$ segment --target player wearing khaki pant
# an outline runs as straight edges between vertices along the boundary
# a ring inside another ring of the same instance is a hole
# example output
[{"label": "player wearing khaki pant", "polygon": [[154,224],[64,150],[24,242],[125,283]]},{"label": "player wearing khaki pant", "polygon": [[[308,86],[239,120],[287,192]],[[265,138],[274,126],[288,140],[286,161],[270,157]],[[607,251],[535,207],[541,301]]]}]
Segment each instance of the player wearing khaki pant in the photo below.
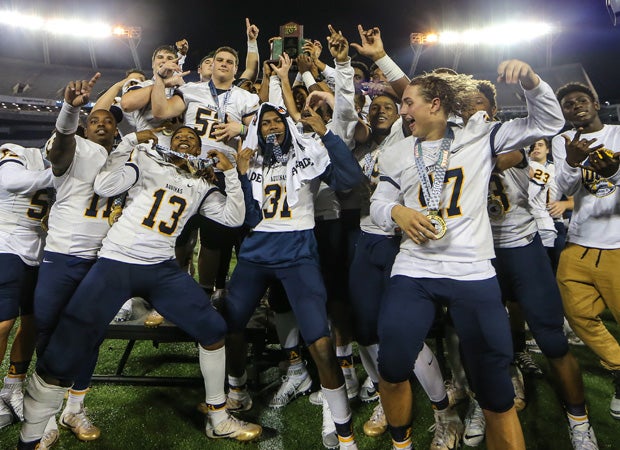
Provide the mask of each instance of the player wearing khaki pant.
[{"label": "player wearing khaki pant", "polygon": [[620,265],[620,249],[602,249],[590,248],[575,244],[568,244],[561,255],[557,274],[557,278],[562,297],[566,316],[575,333],[601,358],[601,363],[607,370],[620,371],[620,344],[610,333],[605,326],[599,316],[606,308],[610,309],[616,321],[620,323],[620,279],[617,275],[617,270]]}]

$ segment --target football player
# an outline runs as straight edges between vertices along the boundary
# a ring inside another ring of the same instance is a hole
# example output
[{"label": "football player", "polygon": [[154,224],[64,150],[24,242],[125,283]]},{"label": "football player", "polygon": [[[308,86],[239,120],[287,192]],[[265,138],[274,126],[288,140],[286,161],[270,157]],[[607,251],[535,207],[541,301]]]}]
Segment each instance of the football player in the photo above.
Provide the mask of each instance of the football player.
[{"label": "football player", "polygon": [[3,269],[0,273],[0,361],[4,359],[8,342],[9,334],[19,316],[20,322],[11,347],[9,369],[0,394],[0,429],[23,418],[23,384],[35,348],[36,331],[33,313],[33,299],[39,265],[42,257],[45,235],[42,220],[49,211],[49,189],[52,185],[52,176],[51,169],[38,148],[25,148],[18,145],[6,143],[0,146],[0,265]]},{"label": "football player", "polygon": [[[94,192],[93,185],[94,179],[113,147],[118,127],[113,114],[106,110],[93,110],[86,119],[85,138],[76,135],[81,107],[88,103],[92,89],[100,75],[96,74],[91,80],[79,80],[70,82],[65,89],[64,102],[56,122],[56,130],[46,145],[47,157],[51,164],[54,177],[55,199],[50,211],[45,249],[35,293],[35,317],[37,329],[37,355],[40,359],[45,353],[49,338],[71,296],[94,262],[102,240],[109,229],[108,217],[113,199],[101,197]],[[97,359],[97,351],[82,359],[81,372],[76,378],[67,398],[67,404],[60,418],[60,424],[69,429],[81,440],[94,440],[100,436],[100,431],[87,416],[83,405]],[[48,432],[53,435],[57,433],[53,417]]]},{"label": "football player", "polygon": [[557,276],[566,316],[573,330],[600,359],[604,368],[610,371],[614,381],[615,391],[610,402],[610,413],[616,419],[620,419],[620,345],[601,321],[599,315],[608,307],[616,320],[620,322],[620,287],[616,273],[620,256],[620,215],[618,211],[619,192],[618,152],[620,148],[620,127],[616,125],[604,125],[599,116],[600,105],[596,94],[587,86],[577,83],[570,83],[558,89],[557,94],[565,118],[574,128],[552,140],[553,157],[556,164],[556,181],[559,191],[568,196],[574,195],[575,204],[568,231],[567,245],[560,257]]},{"label": "football player", "polygon": [[[376,388],[379,382],[377,357],[380,346],[377,333],[377,325],[384,291],[388,284],[393,261],[398,251],[401,237],[400,230],[393,229],[385,232],[371,220],[369,213],[371,195],[379,180],[378,166],[385,150],[392,144],[405,138],[402,128],[402,120],[398,115],[398,104],[395,98],[388,94],[379,94],[373,98],[368,111],[368,117],[371,128],[371,139],[365,144],[358,144],[354,150],[354,154],[358,160],[366,176],[363,184],[354,189],[361,200],[361,233],[355,247],[355,251],[350,270],[349,284],[355,320],[356,336],[359,345],[362,361]],[[463,429],[463,425],[457,413],[450,406],[439,364],[429,347],[424,344],[414,366],[414,372],[424,390],[432,403],[436,424],[431,448],[440,448],[445,443],[459,444]],[[387,429],[387,423],[381,402],[376,407],[371,417],[364,425],[364,433],[370,436],[382,435]]]},{"label": "football player", "polygon": [[[530,211],[528,188],[530,184],[530,168],[524,151],[519,150],[499,156],[496,168],[491,176],[489,192],[501,205],[490,214],[496,257],[493,261],[504,300],[518,303],[533,335],[550,364],[553,375],[559,386],[560,397],[567,414],[571,441],[575,450],[597,449],[596,439],[587,415],[583,383],[578,362],[570,351],[563,329],[563,313],[560,294],[557,288],[551,263],[537,227],[538,221]],[[490,117],[494,116],[496,108],[495,90],[485,90],[486,101],[472,109],[485,111]],[[522,379],[515,386],[515,405],[518,411],[525,406],[525,398],[522,388]],[[469,111],[463,117],[466,124],[471,118]],[[520,346],[514,350],[522,351],[525,343],[513,343]],[[551,246],[555,237],[555,229],[551,222],[552,234]],[[516,371],[515,367],[511,365],[511,370]]]},{"label": "football player", "polygon": [[[393,157],[381,159],[380,181],[371,199],[371,215],[375,223],[387,231],[399,226],[403,233],[400,250],[395,260],[379,318],[379,364],[381,397],[395,449],[411,448],[412,393],[409,378],[422,344],[433,322],[437,302],[447,305],[459,337],[474,389],[487,421],[487,448],[492,449],[525,449],[524,438],[514,406],[514,392],[508,370],[512,357],[510,330],[491,260],[494,256],[491,232],[486,207],[486,193],[495,155],[517,148],[539,137],[556,133],[563,125],[563,118],[551,90],[526,63],[509,59],[498,66],[499,79],[507,83],[522,83],[528,102],[529,117],[504,124],[489,122],[483,112],[475,114],[462,129],[448,123],[449,114],[459,113],[464,101],[477,91],[476,83],[465,75],[429,74],[414,78],[403,94],[401,113],[413,135],[384,150]],[[404,349],[402,342],[412,343]]]},{"label": "football player", "polygon": [[[27,391],[25,403],[25,420],[19,444],[31,449],[41,435],[41,425],[61,404],[66,386],[71,384],[79,372],[81,360],[91,354],[104,337],[108,324],[126,298],[139,295],[149,299],[153,306],[200,343],[200,366],[205,380],[206,400],[209,410],[205,432],[209,438],[229,438],[246,441],[260,436],[261,426],[236,420],[226,411],[224,338],[226,323],[209,302],[203,290],[174,262],[174,244],[186,220],[198,211],[226,225],[235,226],[242,224],[245,211],[242,191],[235,169],[222,152],[213,150],[209,154],[226,178],[226,193],[221,192],[213,183],[213,170],[194,166],[195,159],[200,152],[200,139],[195,130],[182,126],[172,135],[172,152],[157,153],[150,144],[139,145],[157,138],[148,130],[126,136],[119,147],[110,156],[95,180],[95,191],[100,195],[109,197],[127,191],[127,202],[122,214],[104,240],[96,262],[76,291],[50,338],[46,351],[38,361],[37,370]],[[67,342],[73,343],[67,350]]]},{"label": "football player", "polygon": [[[314,233],[314,205],[313,196],[322,178],[335,189],[347,189],[359,182],[361,175],[359,167],[343,141],[327,129],[317,113],[309,108],[301,122],[310,125],[321,137],[321,142],[301,136],[285,109],[264,102],[250,128],[242,152],[252,154],[258,150],[251,160],[238,167],[247,191],[247,223],[253,230],[243,241],[236,266],[230,281],[226,309],[231,333],[229,342],[242,349],[244,328],[269,284],[276,279],[282,283],[298,322],[301,334],[318,368],[322,389],[336,426],[341,448],[356,448],[351,426],[352,422],[343,375],[339,367],[330,337],[325,304],[326,294],[319,266]],[[237,359],[230,361],[229,375],[241,378],[245,371],[244,351],[236,350]]]}]

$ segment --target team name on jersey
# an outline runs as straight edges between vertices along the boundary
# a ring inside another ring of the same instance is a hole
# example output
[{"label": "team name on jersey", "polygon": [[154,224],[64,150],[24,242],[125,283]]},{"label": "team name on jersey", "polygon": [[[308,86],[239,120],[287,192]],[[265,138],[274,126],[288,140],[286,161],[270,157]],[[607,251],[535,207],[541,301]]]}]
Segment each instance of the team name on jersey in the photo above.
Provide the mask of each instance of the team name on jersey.
[{"label": "team name on jersey", "polygon": [[263,175],[255,172],[252,172],[250,175],[249,179],[251,182],[255,182],[262,183]]},{"label": "team name on jersey", "polygon": [[183,189],[166,183],[166,189],[168,189],[174,192],[181,194],[183,194]]},{"label": "team name on jersey", "polygon": [[294,175],[297,173],[298,169],[302,169],[314,165],[314,163],[311,159],[306,157],[295,162],[295,166],[292,169],[292,175]]}]

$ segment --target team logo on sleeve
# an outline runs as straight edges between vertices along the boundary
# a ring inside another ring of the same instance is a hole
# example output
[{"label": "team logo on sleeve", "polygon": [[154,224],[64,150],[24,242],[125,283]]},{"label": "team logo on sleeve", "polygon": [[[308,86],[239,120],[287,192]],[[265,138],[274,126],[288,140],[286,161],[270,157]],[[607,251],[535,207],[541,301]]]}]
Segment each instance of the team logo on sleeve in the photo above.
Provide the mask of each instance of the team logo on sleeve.
[{"label": "team logo on sleeve", "polygon": [[595,196],[600,198],[608,196],[615,192],[616,186],[607,179],[589,170],[582,169],[582,183],[585,189],[591,194]]},{"label": "team logo on sleeve", "polygon": [[18,155],[10,150],[8,149],[1,149],[0,158],[0,159],[9,158],[18,158]]}]

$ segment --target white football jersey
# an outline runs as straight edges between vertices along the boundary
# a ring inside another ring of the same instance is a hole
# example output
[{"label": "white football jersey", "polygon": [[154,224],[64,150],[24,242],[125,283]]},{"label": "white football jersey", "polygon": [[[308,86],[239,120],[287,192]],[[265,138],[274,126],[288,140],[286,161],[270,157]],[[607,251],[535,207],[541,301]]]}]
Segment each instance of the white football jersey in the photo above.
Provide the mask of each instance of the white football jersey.
[{"label": "white football jersey", "polygon": [[[76,146],[74,158],[70,166],[62,176],[54,178],[54,186],[56,190],[56,198],[50,212],[45,250],[63,254],[85,258],[95,258],[100,247],[103,238],[109,230],[108,217],[111,211],[113,199],[109,198],[102,198],[94,192],[93,183],[100,169],[104,164],[108,155],[107,149],[98,144],[75,135]],[[56,135],[53,135],[45,146],[49,149]]]},{"label": "white football jersey", "polygon": [[[495,272],[490,262],[494,255],[493,242],[490,223],[487,211],[487,198],[489,178],[495,162],[493,155],[524,147],[538,138],[555,134],[563,127],[564,121],[560,107],[549,85],[542,81],[537,87],[524,93],[527,99],[528,117],[503,123],[489,122],[484,112],[475,113],[463,128],[453,127],[455,138],[450,147],[450,158],[439,203],[440,213],[447,225],[447,233],[442,239],[429,241],[422,245],[415,244],[407,235],[403,235],[399,252],[393,265],[392,276],[397,274],[414,277],[451,278],[462,280],[476,280],[491,278]],[[371,215],[375,223],[385,230],[393,229],[394,225],[391,215],[392,208],[398,203],[398,196],[402,193],[404,206],[424,213],[426,209],[414,158],[415,137],[409,137],[394,144],[392,149],[386,149],[380,161],[380,181],[371,199]],[[424,141],[422,145],[427,169],[436,162],[438,150],[438,143]]]},{"label": "white football jersey", "polygon": [[204,157],[209,150],[216,149],[222,151],[235,165],[235,157],[240,141],[238,137],[226,141],[218,142],[213,134],[215,124],[223,123],[225,119],[218,116],[218,105],[222,116],[226,116],[228,121],[241,123],[244,118],[253,114],[258,110],[260,101],[259,96],[233,85],[230,90],[219,93],[216,100],[212,95],[209,82],[192,82],[178,88],[187,106],[185,114],[185,125],[195,128],[202,139],[202,156]]},{"label": "white football jersey", "polygon": [[268,167],[264,167],[262,184],[263,188],[263,201],[261,206],[263,219],[254,229],[255,231],[270,232],[281,232],[298,231],[311,229],[315,226],[314,215],[314,196],[321,180],[315,179],[310,182],[303,183],[298,192],[298,200],[295,207],[290,207],[287,200],[286,185],[286,166],[278,163]]},{"label": "white football jersey", "polygon": [[[150,101],[147,105],[135,111],[123,113],[133,127],[135,131],[139,131],[156,128],[164,126],[168,128],[174,129],[183,123],[183,117],[181,116],[169,119],[159,120],[153,117]],[[127,87],[123,87],[123,94],[136,89],[148,87],[154,85],[154,79],[142,81],[135,86]],[[166,147],[170,147],[170,135],[167,135],[162,132],[157,132],[158,144]],[[165,94],[168,99],[174,94],[176,88],[165,88]]]},{"label": "white football jersey", "polygon": [[[110,230],[103,243],[98,256],[125,262],[139,264],[154,264],[175,258],[174,248],[177,238],[188,219],[198,211],[209,218],[228,226],[241,226],[245,213],[245,206],[239,180],[234,169],[224,172],[226,179],[226,196],[215,186],[204,179],[191,175],[171,164],[163,161],[159,155],[149,150],[144,146],[140,146],[131,152],[131,158],[125,166],[120,167],[121,171],[126,170],[132,173],[135,182],[128,191],[124,208],[120,217]],[[122,178],[116,172],[107,170],[112,164],[106,164],[95,184],[97,190],[101,193],[101,187]],[[120,151],[116,157],[121,157],[124,150],[119,147]],[[128,186],[119,186],[121,191]],[[110,161],[116,158],[111,155]]]},{"label": "white football jersey", "polygon": [[360,165],[365,176],[362,183],[361,183],[353,189],[358,191],[361,211],[360,229],[368,233],[394,235],[395,229],[388,231],[383,230],[373,222],[370,216],[370,199],[379,182],[379,160],[386,148],[390,148],[391,144],[399,141],[405,138],[402,128],[402,118],[399,117],[394,123],[391,128],[390,134],[378,145],[371,140],[365,144],[359,145],[354,149],[354,154]]},{"label": "white football jersey", "polygon": [[[38,265],[42,256],[45,234],[41,226],[41,220],[47,213],[49,209],[48,189],[52,187],[52,179],[51,168],[46,169],[40,149],[36,148],[26,148],[11,144],[0,145],[0,253],[11,253],[19,256],[25,264],[33,266]],[[19,188],[11,183],[9,179],[11,175],[20,179]]]},{"label": "white football jersey", "polygon": [[530,210],[528,195],[529,175],[529,166],[524,167],[514,167],[501,171],[492,171],[489,183],[489,195],[496,201],[501,202],[505,214],[499,215],[490,214],[491,224],[495,248],[511,248],[525,246],[531,242],[537,230],[536,222]]},{"label": "white football jersey", "polygon": [[542,164],[535,161],[529,161],[529,165],[531,169],[531,176],[528,188],[529,202],[531,207],[531,211],[535,219],[545,247],[552,247],[557,233],[554,223],[554,220],[547,209],[547,204],[551,201],[555,201],[553,190],[557,190],[555,186],[554,178],[555,172],[553,163]]},{"label": "white football jersey", "polygon": [[[552,139],[552,149],[556,172],[556,181],[559,192],[569,196],[574,196],[575,205],[570,221],[568,233],[568,241],[587,247],[606,249],[620,249],[620,196],[618,192],[618,173],[608,180],[590,171],[583,169],[570,167],[566,162],[565,139],[560,135]],[[605,125],[600,131],[582,134],[581,139],[596,139],[595,145],[603,144],[606,148],[616,152],[620,152],[620,125]],[[576,130],[570,130],[563,133],[572,139]]]}]

